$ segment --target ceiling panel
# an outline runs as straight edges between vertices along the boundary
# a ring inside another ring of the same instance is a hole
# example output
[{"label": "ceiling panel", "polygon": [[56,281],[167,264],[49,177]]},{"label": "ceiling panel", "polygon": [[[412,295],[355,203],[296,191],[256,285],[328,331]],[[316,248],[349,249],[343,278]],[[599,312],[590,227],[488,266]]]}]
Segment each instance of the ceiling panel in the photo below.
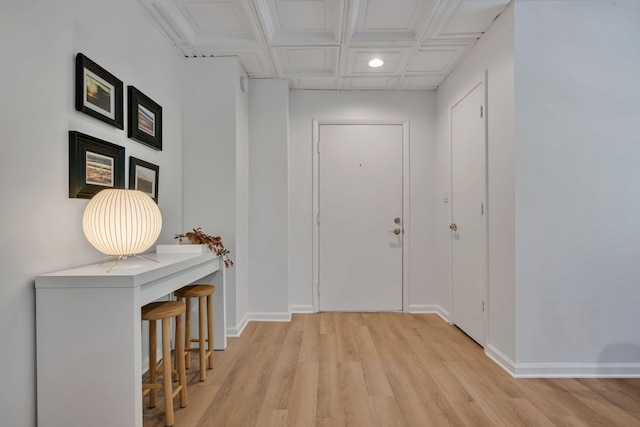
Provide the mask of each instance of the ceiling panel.
[{"label": "ceiling panel", "polygon": [[[460,60],[491,25],[508,4],[510,0],[137,0],[147,16],[184,57],[237,56],[242,66],[251,78],[285,78],[291,80],[291,87],[303,89],[364,90],[432,90],[437,88]],[[374,57],[382,58],[386,63],[380,68],[369,68],[368,61]]]},{"label": "ceiling panel", "polygon": [[322,77],[337,76],[337,67],[339,56],[339,47],[276,47],[271,49],[275,54],[275,64],[280,77],[299,77],[303,76],[312,77]]},{"label": "ceiling panel", "polygon": [[505,7],[509,2],[509,0],[488,0],[482,1],[464,0],[452,15],[451,18],[442,31],[441,35],[446,36],[455,36],[460,35],[464,36],[467,34],[481,35],[491,24],[495,18]]},{"label": "ceiling panel", "polygon": [[508,4],[511,0],[449,0],[442,2],[434,17],[433,22],[429,25],[428,38],[441,39],[479,38],[489,27],[500,13]]},{"label": "ceiling panel", "polygon": [[279,27],[285,31],[298,31],[302,30],[313,31],[324,31],[326,27],[327,18],[325,14],[325,10],[326,2],[317,0],[311,1],[291,1],[293,0],[279,1],[276,0],[275,3]]},{"label": "ceiling panel", "polygon": [[362,3],[362,12],[359,16],[359,26],[364,30],[372,31],[381,30],[407,30],[411,28],[413,24],[413,18],[417,12],[418,0],[395,0],[393,8],[389,8],[389,3],[383,0],[364,0]]},{"label": "ceiling panel", "polygon": [[342,20],[344,5],[344,0],[255,0],[256,10],[266,34],[268,42],[272,45],[293,45],[326,44],[338,45],[341,40]]},{"label": "ceiling panel", "polygon": [[186,17],[192,22],[196,30],[197,34],[216,34],[243,33],[247,30],[244,25],[242,17],[238,15],[237,11],[230,1],[185,1],[183,5]]},{"label": "ceiling panel", "polygon": [[463,41],[457,42],[453,41],[448,43],[438,43],[434,42],[425,44],[413,54],[412,58],[406,70],[406,75],[427,74],[448,74],[467,51],[473,45],[474,41]]},{"label": "ceiling panel", "polygon": [[349,41],[361,43],[380,43],[417,42],[424,27],[433,13],[438,2],[434,0],[395,0],[391,2],[387,0],[352,0],[349,17]]}]

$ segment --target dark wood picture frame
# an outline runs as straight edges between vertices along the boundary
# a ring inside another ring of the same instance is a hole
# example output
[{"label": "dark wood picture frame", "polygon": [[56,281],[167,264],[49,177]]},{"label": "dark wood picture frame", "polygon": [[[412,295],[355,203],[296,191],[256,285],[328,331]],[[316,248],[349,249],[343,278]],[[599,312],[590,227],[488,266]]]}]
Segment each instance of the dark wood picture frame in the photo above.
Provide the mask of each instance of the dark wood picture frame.
[{"label": "dark wood picture frame", "polygon": [[124,129],[123,110],[123,82],[81,53],[76,54],[76,92],[75,109],[120,129]]},{"label": "dark wood picture frame", "polygon": [[69,131],[69,197],[90,199],[101,190],[108,188],[124,188],[125,180],[125,148],[76,131]]},{"label": "dark wood picture frame", "polygon": [[158,202],[158,196],[159,166],[150,163],[134,157],[130,156],[129,169],[129,189],[133,189],[142,191],[150,195],[157,204]]},{"label": "dark wood picture frame", "polygon": [[162,107],[133,86],[128,86],[128,137],[144,144],[156,150],[162,151]]}]

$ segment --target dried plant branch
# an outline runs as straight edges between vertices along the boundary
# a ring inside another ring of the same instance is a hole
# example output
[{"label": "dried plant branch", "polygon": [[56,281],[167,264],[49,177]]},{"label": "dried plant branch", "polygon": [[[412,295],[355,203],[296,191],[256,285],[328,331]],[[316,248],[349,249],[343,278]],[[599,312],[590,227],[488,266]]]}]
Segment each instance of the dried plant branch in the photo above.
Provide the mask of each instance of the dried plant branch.
[{"label": "dried plant branch", "polygon": [[208,248],[219,256],[221,256],[227,268],[234,265],[233,261],[228,257],[229,250],[224,247],[220,236],[211,236],[203,232],[201,227],[198,227],[188,232],[174,235],[174,238],[182,241],[183,237],[195,244],[202,244],[207,245]]}]

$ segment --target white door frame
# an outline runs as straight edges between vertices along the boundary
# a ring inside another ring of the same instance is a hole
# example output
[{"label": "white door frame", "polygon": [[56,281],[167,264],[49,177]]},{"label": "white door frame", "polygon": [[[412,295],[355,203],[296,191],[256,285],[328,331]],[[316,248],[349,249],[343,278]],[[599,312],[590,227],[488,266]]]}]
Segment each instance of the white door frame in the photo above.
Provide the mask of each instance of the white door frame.
[{"label": "white door frame", "polygon": [[410,294],[409,289],[410,282],[409,269],[410,228],[409,177],[409,120],[352,120],[330,119],[313,119],[312,126],[312,146],[313,166],[312,227],[313,231],[312,240],[312,269],[313,273],[312,284],[312,296],[313,312],[319,312],[319,227],[317,222],[319,207],[319,154],[318,149],[320,125],[402,125],[402,192],[403,225],[402,254],[402,281],[403,311],[408,312]]},{"label": "white door frame", "polygon": [[[489,310],[490,312],[489,300],[489,223],[488,219],[490,214],[488,178],[488,87],[488,70],[485,70],[478,79],[474,79],[472,83],[462,91],[453,103],[449,106],[450,144],[450,161],[451,165],[449,186],[452,187],[453,177],[453,154],[452,146],[453,142],[452,121],[452,116],[453,108],[458,104],[479,85],[484,83],[485,94],[484,95],[484,122],[485,168],[485,193],[484,197],[485,209],[485,274],[483,290],[483,298],[485,303],[483,316],[484,324],[484,333],[483,342],[480,343],[485,349],[489,342]],[[451,317],[449,323],[453,325],[455,321],[453,277],[453,238],[450,247],[450,272],[449,276],[450,290],[450,299]],[[449,206],[449,224],[453,223],[452,202]]]}]

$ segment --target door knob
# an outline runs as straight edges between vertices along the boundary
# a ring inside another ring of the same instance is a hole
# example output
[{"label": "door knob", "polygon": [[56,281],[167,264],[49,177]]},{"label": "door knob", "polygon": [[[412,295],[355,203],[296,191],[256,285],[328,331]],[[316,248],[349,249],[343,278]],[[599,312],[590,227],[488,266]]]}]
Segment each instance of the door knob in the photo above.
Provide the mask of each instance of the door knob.
[{"label": "door knob", "polygon": [[401,233],[401,229],[399,228],[395,228],[392,232],[397,235],[399,235]]},{"label": "door knob", "polygon": [[454,231],[458,230],[457,229],[457,225],[454,223],[450,225],[449,228]]},{"label": "door knob", "polygon": [[396,224],[400,224],[401,220],[399,217],[397,217],[394,219],[394,223]]}]

